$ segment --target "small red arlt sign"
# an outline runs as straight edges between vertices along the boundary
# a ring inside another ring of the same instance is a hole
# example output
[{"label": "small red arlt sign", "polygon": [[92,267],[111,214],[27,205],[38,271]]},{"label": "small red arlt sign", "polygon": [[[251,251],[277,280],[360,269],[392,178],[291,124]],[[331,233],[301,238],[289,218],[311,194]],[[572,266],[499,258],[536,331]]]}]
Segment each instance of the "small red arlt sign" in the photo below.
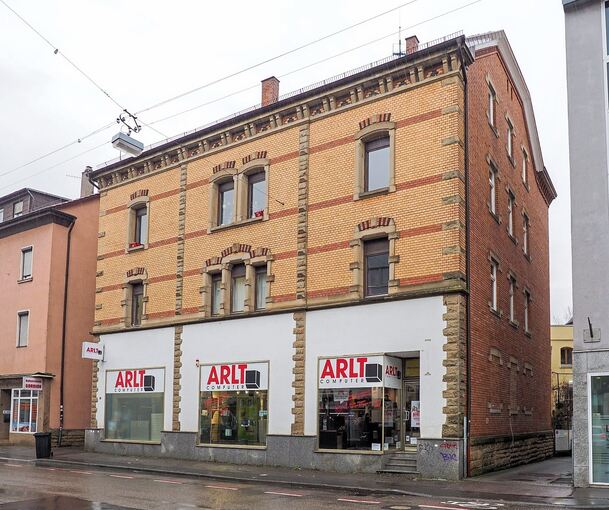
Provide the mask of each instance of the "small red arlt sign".
[{"label": "small red arlt sign", "polygon": [[43,388],[43,384],[42,379],[34,377],[23,377],[22,388],[28,390],[41,391]]},{"label": "small red arlt sign", "polygon": [[103,361],[104,352],[104,348],[103,344],[90,342],[83,342],[82,347],[82,358]]}]

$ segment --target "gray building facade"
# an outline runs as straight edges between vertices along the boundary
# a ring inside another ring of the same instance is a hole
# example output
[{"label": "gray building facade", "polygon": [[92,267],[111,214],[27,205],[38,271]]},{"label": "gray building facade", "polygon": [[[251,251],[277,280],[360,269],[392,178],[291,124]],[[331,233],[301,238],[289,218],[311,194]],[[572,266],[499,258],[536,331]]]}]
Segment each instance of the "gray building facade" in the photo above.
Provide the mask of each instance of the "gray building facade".
[{"label": "gray building facade", "polygon": [[609,198],[607,125],[608,108],[607,68],[609,61],[607,38],[607,22],[609,18],[609,2],[597,0],[563,0],[566,38],[569,128],[573,279],[574,337],[574,369],[573,388],[574,408],[573,431],[574,435],[573,454],[575,486],[609,485],[609,272]]}]

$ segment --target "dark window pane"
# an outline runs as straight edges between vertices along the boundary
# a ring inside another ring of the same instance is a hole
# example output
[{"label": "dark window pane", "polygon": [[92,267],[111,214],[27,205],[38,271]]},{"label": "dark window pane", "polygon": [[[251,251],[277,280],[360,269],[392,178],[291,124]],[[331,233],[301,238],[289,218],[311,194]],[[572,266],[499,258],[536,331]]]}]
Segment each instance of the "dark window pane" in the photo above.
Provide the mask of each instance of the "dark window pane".
[{"label": "dark window pane", "polygon": [[218,224],[222,225],[231,223],[233,218],[234,202],[234,184],[232,181],[220,185],[219,188]]},{"label": "dark window pane", "polygon": [[141,207],[135,210],[135,231],[134,242],[141,244],[144,244],[147,234],[148,224],[147,211],[147,207]]},{"label": "dark window pane", "polygon": [[389,172],[390,160],[389,137],[385,137],[374,140],[365,143],[365,164],[364,187],[365,191],[370,191],[387,187],[389,186]]},{"label": "dark window pane", "polygon": [[143,284],[140,283],[131,285],[132,294],[131,305],[131,325],[136,326],[141,324],[143,309],[143,290],[144,292]]},{"label": "dark window pane", "polygon": [[367,296],[387,294],[388,290],[389,270],[389,243],[387,239],[379,239],[365,242],[364,247],[365,279],[365,295]]},{"label": "dark window pane", "polygon": [[248,178],[248,218],[250,218],[262,216],[263,212],[266,207],[266,201],[267,197],[265,175],[264,170],[250,175]]},{"label": "dark window pane", "polygon": [[244,312],[245,292],[245,265],[238,265],[233,267],[231,273],[232,282],[231,293],[232,303],[231,312]]},{"label": "dark window pane", "polygon": [[266,281],[267,275],[266,266],[256,267],[255,276],[255,310],[266,309],[267,282]]},{"label": "dark window pane", "polygon": [[215,274],[212,276],[211,289],[211,315],[218,315],[220,310],[221,288],[221,274]]}]

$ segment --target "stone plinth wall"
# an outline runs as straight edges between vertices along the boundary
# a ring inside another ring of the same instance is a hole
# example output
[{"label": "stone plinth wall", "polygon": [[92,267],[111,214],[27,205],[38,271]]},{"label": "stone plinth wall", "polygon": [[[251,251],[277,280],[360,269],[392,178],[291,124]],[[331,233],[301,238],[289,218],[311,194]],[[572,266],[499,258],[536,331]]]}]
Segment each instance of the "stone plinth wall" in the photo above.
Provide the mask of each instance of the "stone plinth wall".
[{"label": "stone plinth wall", "polygon": [[[80,447],[84,446],[84,429],[69,429],[71,430],[64,429],[62,433],[62,438],[61,447],[76,446]],[[54,447],[58,447],[59,429],[51,429],[51,445],[54,449]]]}]

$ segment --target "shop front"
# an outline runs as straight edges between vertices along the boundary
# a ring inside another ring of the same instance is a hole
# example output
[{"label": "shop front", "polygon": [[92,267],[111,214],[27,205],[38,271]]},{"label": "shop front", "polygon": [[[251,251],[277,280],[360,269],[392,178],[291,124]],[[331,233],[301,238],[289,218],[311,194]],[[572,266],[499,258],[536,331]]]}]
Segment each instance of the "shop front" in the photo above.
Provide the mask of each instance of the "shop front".
[{"label": "shop front", "polygon": [[416,444],[420,429],[420,406],[419,397],[418,358],[403,359],[389,356],[350,355],[339,357],[319,359],[318,396],[318,450],[341,450],[383,452],[404,449]]}]

